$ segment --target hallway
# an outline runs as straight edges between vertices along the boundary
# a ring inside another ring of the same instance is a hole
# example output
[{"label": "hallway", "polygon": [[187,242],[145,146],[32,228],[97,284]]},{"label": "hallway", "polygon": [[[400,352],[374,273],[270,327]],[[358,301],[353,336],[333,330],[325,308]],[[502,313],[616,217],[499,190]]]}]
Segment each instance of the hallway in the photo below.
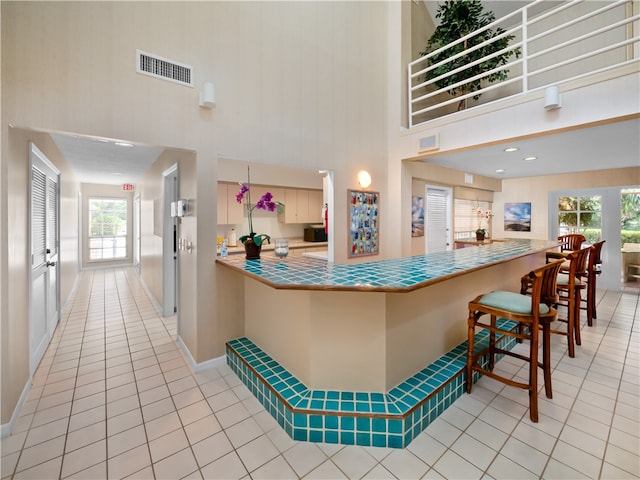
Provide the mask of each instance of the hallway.
[{"label": "hallway", "polygon": [[[640,476],[640,430],[639,426],[640,368],[639,289],[627,288],[622,292],[599,291],[598,318],[594,327],[583,327],[583,341],[572,360],[567,356],[564,337],[553,336],[554,400],[540,396],[540,423],[529,422],[527,394],[485,378],[474,387],[472,395],[463,395],[404,450],[296,442],[291,440],[226,365],[193,374],[176,342],[176,318],[162,318],[141,284],[134,268],[82,271],[50,345],[34,376],[33,385],[11,436],[2,440],[2,478],[94,478],[192,478],[265,478],[483,478],[635,478]],[[507,357],[495,367],[522,376],[521,363]]]}]

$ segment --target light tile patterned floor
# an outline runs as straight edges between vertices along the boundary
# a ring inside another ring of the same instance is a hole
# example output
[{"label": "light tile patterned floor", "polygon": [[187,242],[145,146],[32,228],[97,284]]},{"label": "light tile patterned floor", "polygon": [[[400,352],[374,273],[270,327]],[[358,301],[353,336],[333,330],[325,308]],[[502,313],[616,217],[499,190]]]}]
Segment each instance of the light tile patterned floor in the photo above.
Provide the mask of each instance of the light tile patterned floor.
[{"label": "light tile patterned floor", "polygon": [[[311,479],[354,478],[382,479],[437,478],[636,478],[640,476],[639,404],[640,350],[638,289],[628,288],[622,292],[600,292],[596,327],[583,327],[583,343],[573,360],[566,355],[564,338],[553,336],[553,400],[540,395],[540,423],[530,423],[525,392],[482,378],[470,395],[464,395],[405,449],[370,448],[297,442],[291,440],[226,366],[193,375],[175,341],[175,318],[161,318],[140,284],[133,269],[85,271],[34,378],[34,384],[11,436],[2,440],[2,478],[139,478]],[[522,377],[522,365],[507,357],[495,367]]]}]

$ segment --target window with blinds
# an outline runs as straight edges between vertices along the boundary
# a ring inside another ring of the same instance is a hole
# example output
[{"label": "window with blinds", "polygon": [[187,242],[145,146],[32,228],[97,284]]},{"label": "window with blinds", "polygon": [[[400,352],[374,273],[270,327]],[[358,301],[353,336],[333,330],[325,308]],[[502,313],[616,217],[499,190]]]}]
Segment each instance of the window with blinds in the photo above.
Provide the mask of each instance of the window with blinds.
[{"label": "window with blinds", "polygon": [[[485,210],[492,209],[492,203],[485,201],[458,199],[454,199],[454,238],[459,240],[466,239],[475,239],[475,232],[479,227],[479,219],[475,210],[479,208]],[[491,222],[485,222],[484,226],[490,234],[491,229]]]}]

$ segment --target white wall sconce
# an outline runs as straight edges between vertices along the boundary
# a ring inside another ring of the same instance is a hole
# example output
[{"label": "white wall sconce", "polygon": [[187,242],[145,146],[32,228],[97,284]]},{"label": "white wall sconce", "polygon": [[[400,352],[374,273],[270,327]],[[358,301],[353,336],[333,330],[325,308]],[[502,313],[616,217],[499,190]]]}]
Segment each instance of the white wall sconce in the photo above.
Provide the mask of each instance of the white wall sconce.
[{"label": "white wall sconce", "polygon": [[558,86],[550,86],[545,88],[544,103],[544,108],[547,110],[551,110],[558,109],[562,107],[561,96],[559,92]]},{"label": "white wall sconce", "polygon": [[363,170],[358,173],[357,178],[358,184],[363,188],[367,188],[371,183],[371,177],[370,175],[367,171]]},{"label": "white wall sconce", "polygon": [[199,106],[205,108],[212,109],[216,106],[215,99],[215,93],[214,84],[210,82],[205,82],[202,90],[199,94]]}]

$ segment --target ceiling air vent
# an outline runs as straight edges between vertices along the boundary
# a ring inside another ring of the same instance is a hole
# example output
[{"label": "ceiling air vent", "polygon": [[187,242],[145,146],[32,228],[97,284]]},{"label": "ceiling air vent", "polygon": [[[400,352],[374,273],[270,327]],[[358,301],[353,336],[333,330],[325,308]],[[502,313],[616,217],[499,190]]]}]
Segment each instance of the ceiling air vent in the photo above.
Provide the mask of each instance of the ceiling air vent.
[{"label": "ceiling air vent", "polygon": [[148,75],[177,83],[183,85],[193,87],[192,67],[187,65],[178,63],[161,57],[137,50],[136,55],[137,59],[136,68],[137,73]]}]

